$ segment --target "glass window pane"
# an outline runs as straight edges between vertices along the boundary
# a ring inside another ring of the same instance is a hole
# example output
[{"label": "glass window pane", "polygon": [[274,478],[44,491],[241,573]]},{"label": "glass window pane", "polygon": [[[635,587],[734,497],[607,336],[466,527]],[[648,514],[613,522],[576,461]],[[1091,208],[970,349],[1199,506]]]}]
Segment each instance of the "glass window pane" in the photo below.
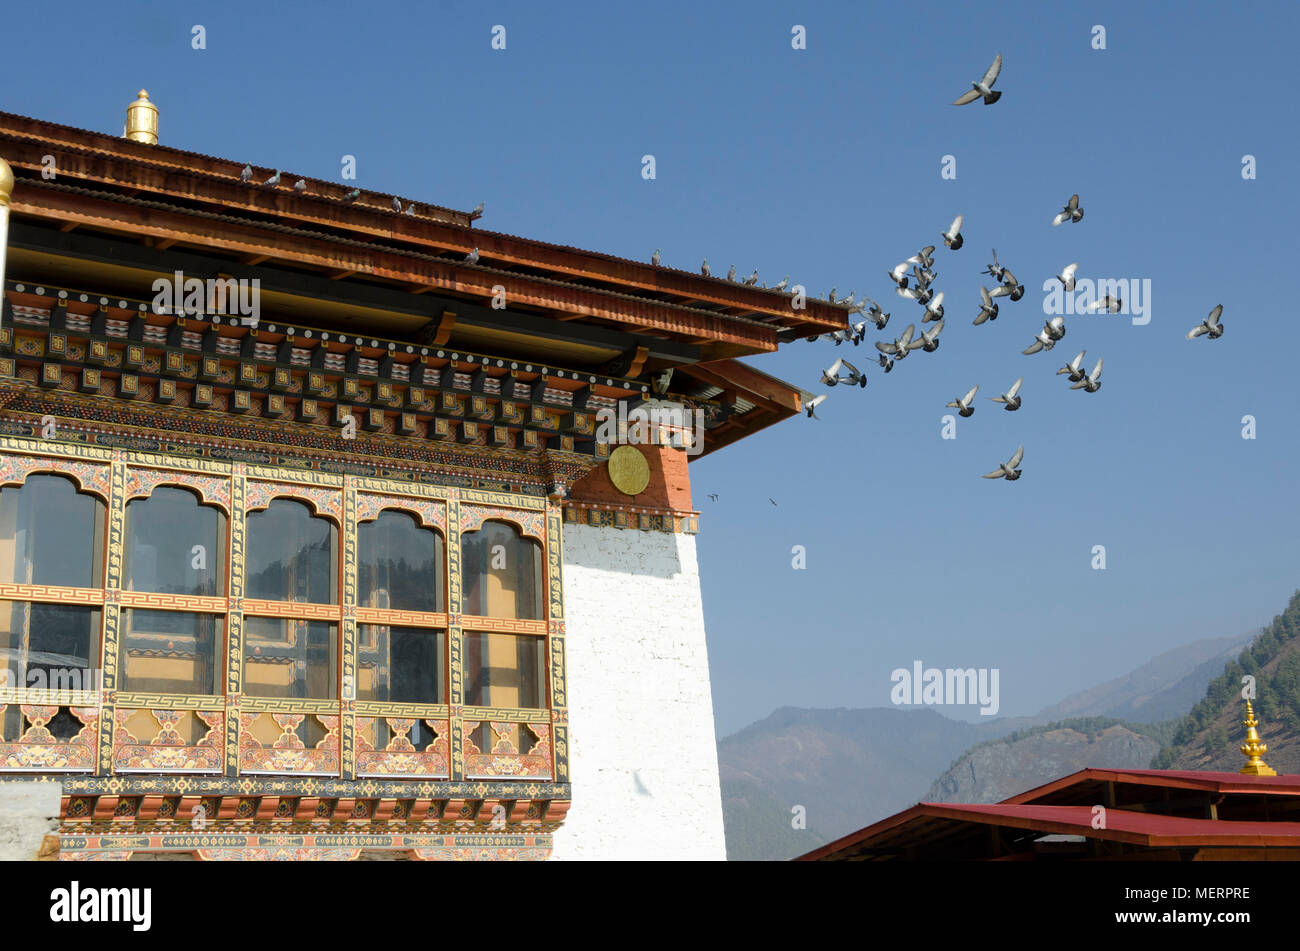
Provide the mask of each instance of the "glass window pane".
[{"label": "glass window pane", "polygon": [[542,568],[541,547],[535,540],[522,537],[514,527],[505,523],[488,521],[478,530],[462,535],[463,558],[462,563],[465,608],[464,613],[472,615],[528,619],[542,619]]},{"label": "glass window pane", "polygon": [[421,528],[414,517],[399,511],[384,511],[374,520],[358,525],[358,604],[369,607],[428,612],[444,612],[443,559],[443,538],[436,531]]},{"label": "glass window pane", "polygon": [[328,519],[313,517],[307,504],[285,499],[276,499],[266,510],[248,514],[246,592],[248,598],[282,601],[322,603],[337,603],[337,529]]},{"label": "glass window pane", "polygon": [[170,487],[158,487],[149,498],[132,500],[127,506],[127,551],[126,558],[127,588],[131,590],[201,596],[223,596],[225,592],[226,519],[224,513],[213,507],[201,505],[198,497],[188,490]]},{"label": "glass window pane", "polygon": [[119,669],[119,690],[199,695],[215,695],[220,693],[224,650],[224,619],[216,615],[153,610],[127,609],[123,611],[123,628]]},{"label": "glass window pane", "polygon": [[406,703],[445,703],[445,640],[443,631],[434,629],[397,627],[385,625],[364,625],[359,628],[357,699]]},{"label": "glass window pane", "polygon": [[545,674],[545,638],[490,632],[466,633],[466,672],[465,701],[467,705],[524,708],[541,708],[546,705]]},{"label": "glass window pane", "polygon": [[48,689],[97,689],[100,665],[101,617],[98,609],[52,604],[0,601],[0,663],[7,672],[5,682],[13,688],[32,687]]},{"label": "glass window pane", "polygon": [[0,582],[79,587],[100,587],[102,577],[104,505],[98,498],[78,492],[72,480],[61,476],[36,474],[29,477],[23,487],[11,486],[0,490]]},{"label": "glass window pane", "polygon": [[292,698],[337,699],[337,625],[328,622],[258,617],[244,617],[245,646],[243,684],[245,693],[251,696]]}]

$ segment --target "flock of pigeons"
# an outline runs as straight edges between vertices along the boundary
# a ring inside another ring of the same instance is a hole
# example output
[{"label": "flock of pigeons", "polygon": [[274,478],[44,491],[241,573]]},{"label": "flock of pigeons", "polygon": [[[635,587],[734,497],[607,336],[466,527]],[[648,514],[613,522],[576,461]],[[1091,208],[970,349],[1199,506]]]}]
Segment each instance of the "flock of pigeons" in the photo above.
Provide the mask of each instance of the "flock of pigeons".
[{"label": "flock of pigeons", "polygon": [[[936,351],[944,324],[944,292],[935,290],[934,245],[926,246],[887,272],[899,295],[924,307],[920,323],[934,325],[918,335],[913,322],[893,341],[875,341],[879,364],[887,374],[913,350]],[[982,273],[992,277],[993,288],[981,287],[979,309],[973,320],[975,327],[998,318],[1000,298],[1018,301],[1024,296],[1025,287],[1008,268],[1000,264],[994,248],[991,262]],[[868,297],[854,306],[853,295],[837,302],[833,288],[826,300],[849,306],[849,325],[843,330],[813,338],[857,345],[865,339],[869,324],[882,331],[892,316]],[[1067,376],[1071,388],[1094,394],[1101,388],[1103,360],[1099,358],[1089,372],[1084,366],[1085,350],[1055,372]],[[978,83],[952,104],[965,105],[982,98],[986,106],[997,102],[1003,93],[992,89],[1003,65],[1000,53]],[[845,385],[866,387],[866,374],[842,357],[822,371],[821,380],[827,386]],[[1052,316],[1022,353],[1028,355],[1052,350],[1066,334],[1065,317]],[[982,477],[989,479],[1019,480],[1024,449],[1021,444],[1010,459]],[[1204,334],[1213,340],[1223,334],[1221,305],[1186,336],[1188,340]],[[1053,226],[1080,222],[1085,215],[1077,194],[1073,194],[1051,221]],[[999,396],[989,398],[1010,412],[1021,408],[1023,376]],[[941,235],[945,248],[955,252],[963,246],[963,217],[959,214]],[[965,418],[974,415],[978,384],[946,405]],[[1088,306],[1091,312],[1119,313],[1124,302],[1108,295]],[[1072,263],[1055,276],[1065,292],[1074,292],[1078,263]],[[823,393],[803,403],[808,416],[816,419],[815,410],[830,394]],[[867,319],[853,324],[854,314],[863,314]]]}]

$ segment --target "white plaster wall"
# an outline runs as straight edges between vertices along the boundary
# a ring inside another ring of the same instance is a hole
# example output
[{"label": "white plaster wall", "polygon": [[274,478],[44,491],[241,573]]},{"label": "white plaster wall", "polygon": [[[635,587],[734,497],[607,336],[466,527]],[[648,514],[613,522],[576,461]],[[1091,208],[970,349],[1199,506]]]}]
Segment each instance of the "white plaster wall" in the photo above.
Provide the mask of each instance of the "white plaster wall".
[{"label": "white plaster wall", "polygon": [[726,859],[712,704],[695,539],[692,535],[565,524],[564,531],[564,585],[572,805],[561,829],[555,833],[553,856],[558,859]]},{"label": "white plaster wall", "polygon": [[35,860],[45,836],[57,830],[62,788],[60,783],[52,781],[0,782],[0,861]]}]

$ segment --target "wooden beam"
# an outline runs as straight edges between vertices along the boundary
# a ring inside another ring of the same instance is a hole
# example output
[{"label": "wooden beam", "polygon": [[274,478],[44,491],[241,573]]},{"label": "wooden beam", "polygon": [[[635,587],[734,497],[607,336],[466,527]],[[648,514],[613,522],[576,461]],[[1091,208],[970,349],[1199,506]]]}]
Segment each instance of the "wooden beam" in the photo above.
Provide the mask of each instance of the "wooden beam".
[{"label": "wooden beam", "polygon": [[270,255],[264,254],[249,254],[241,257],[241,259],[246,265],[255,266],[261,264],[270,258]]},{"label": "wooden beam", "polygon": [[353,269],[340,269],[328,272],[328,276],[330,280],[339,280],[360,273]]},{"label": "wooden beam", "polygon": [[60,227],[59,231],[66,232],[70,232],[79,226],[79,222],[68,222]]}]

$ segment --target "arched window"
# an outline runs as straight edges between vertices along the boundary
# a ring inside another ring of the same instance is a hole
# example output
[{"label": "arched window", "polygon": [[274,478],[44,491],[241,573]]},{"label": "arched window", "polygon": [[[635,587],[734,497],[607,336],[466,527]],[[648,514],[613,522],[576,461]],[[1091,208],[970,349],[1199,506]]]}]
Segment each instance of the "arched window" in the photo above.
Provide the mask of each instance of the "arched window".
[{"label": "arched window", "polygon": [[24,485],[0,489],[0,580],[12,583],[90,588],[101,587],[103,573],[104,504],[96,497],[78,492],[75,482],[63,476],[37,474],[29,477]]},{"label": "arched window", "polygon": [[126,589],[138,591],[199,596],[225,596],[226,517],[219,509],[203,505],[195,494],[183,488],[159,487],[148,498],[134,499],[126,505]]},{"label": "arched window", "polygon": [[263,600],[336,604],[338,580],[337,561],[337,527],[327,519],[313,516],[309,505],[288,499],[274,499],[266,510],[247,515],[246,561],[246,597]]},{"label": "arched window", "polygon": [[437,613],[445,612],[445,588],[443,575],[444,543],[441,535],[434,530],[421,528],[415,517],[400,511],[385,510],[375,520],[361,523],[357,528],[358,550],[358,604],[367,607]]},{"label": "arched window", "polygon": [[540,544],[536,540],[522,536],[515,526],[503,522],[487,521],[478,530],[462,534],[462,568],[464,599],[464,613],[470,615],[524,619],[541,619],[543,615],[542,553]]},{"label": "arched window", "polygon": [[[358,605],[371,608],[436,613],[446,612],[444,570],[445,548],[442,536],[434,530],[422,528],[414,517],[402,511],[387,510],[358,526]],[[409,703],[445,703],[445,633],[443,629],[378,624],[359,626],[357,699]]]},{"label": "arched window", "polygon": [[[130,501],[126,507],[126,586],[128,590],[181,595],[217,597],[225,595],[226,517],[218,508],[202,505],[198,496],[184,488],[158,487],[149,497]],[[124,608],[119,669],[122,690],[205,695],[220,693],[224,618],[216,614]]]},{"label": "arched window", "polygon": [[[98,498],[79,492],[73,480],[57,475],[33,474],[22,485],[0,488],[0,581],[12,584],[64,587],[99,588],[103,582],[105,506]],[[11,687],[48,687],[61,682],[90,682],[92,671],[100,667],[100,613],[98,609],[34,601],[0,601],[0,667],[7,669],[6,680]]]}]

